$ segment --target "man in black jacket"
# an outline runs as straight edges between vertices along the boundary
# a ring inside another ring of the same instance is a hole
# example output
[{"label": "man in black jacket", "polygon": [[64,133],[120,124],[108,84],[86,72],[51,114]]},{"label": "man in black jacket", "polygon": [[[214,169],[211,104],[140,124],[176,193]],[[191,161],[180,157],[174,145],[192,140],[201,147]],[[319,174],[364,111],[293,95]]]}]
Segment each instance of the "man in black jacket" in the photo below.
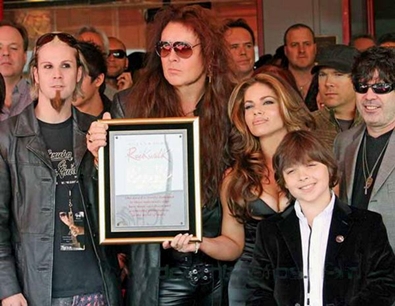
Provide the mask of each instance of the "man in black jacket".
[{"label": "man in black jacket", "polygon": [[86,134],[81,128],[80,120],[84,115],[73,109],[71,103],[78,93],[83,70],[75,40],[71,35],[64,33],[48,33],[38,39],[30,66],[32,83],[35,90],[36,100],[19,115],[2,122],[0,128],[0,295],[3,306],[13,306],[36,305],[44,306],[63,305],[84,305],[88,301],[95,305],[120,305],[118,274],[116,253],[99,246],[97,235],[98,224],[96,196],[97,192],[93,178],[93,157],[86,151]]},{"label": "man in black jacket", "polygon": [[382,217],[377,213],[348,206],[339,200],[331,189],[338,183],[337,165],[331,150],[312,132],[299,130],[290,132],[284,137],[273,157],[273,167],[279,188],[291,199],[291,205],[282,213],[262,221],[258,226],[253,260],[250,267],[250,277],[248,285],[252,290],[247,305],[283,306],[290,305],[323,306],[392,306],[395,300],[395,256],[389,243]]}]

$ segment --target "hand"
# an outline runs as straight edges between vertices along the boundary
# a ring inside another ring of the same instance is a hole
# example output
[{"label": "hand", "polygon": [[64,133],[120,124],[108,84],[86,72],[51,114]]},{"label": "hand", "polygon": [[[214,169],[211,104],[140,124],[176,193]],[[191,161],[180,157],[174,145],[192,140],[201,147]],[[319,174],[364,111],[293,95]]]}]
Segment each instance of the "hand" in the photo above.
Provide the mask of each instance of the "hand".
[{"label": "hand", "polygon": [[2,300],[1,305],[4,306],[28,306],[27,302],[23,295],[20,293],[19,293],[6,298]]},{"label": "hand", "polygon": [[132,87],[133,83],[132,76],[130,72],[124,72],[119,76],[118,76],[117,80],[117,84],[118,90],[123,90]]},{"label": "hand", "polygon": [[72,225],[70,225],[69,228],[70,232],[73,237],[77,237],[79,235],[84,235],[84,227]]},{"label": "hand", "polygon": [[[103,147],[107,145],[107,132],[108,126],[107,124],[96,121],[91,124],[86,136],[87,142],[87,147],[96,160],[97,160],[98,156],[98,151],[100,147]],[[107,112],[105,114],[104,112],[102,119],[111,119],[111,115]]]},{"label": "hand", "polygon": [[172,242],[166,241],[162,243],[162,247],[165,249],[173,248],[179,252],[186,253],[191,252],[195,252],[195,243],[190,243],[190,241],[193,236],[194,235],[184,234],[179,234],[173,238]]}]

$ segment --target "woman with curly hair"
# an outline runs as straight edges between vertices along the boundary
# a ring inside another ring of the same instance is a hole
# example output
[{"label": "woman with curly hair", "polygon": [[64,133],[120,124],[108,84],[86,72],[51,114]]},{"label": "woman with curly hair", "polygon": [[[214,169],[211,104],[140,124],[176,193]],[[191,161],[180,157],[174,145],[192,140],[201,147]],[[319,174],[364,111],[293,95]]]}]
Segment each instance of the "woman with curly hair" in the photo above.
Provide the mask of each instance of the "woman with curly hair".
[{"label": "woman with curly hair", "polygon": [[[199,6],[191,6],[177,7],[169,6],[158,13],[149,28],[148,37],[150,41],[147,50],[148,57],[144,73],[130,90],[123,91],[114,97],[112,115],[118,117],[134,118],[199,117],[200,133],[203,239],[200,244],[190,243],[190,235],[178,235],[170,242],[163,242],[163,248],[158,244],[137,244],[131,246],[130,267],[130,283],[128,289],[128,305],[222,305],[226,299],[222,296],[224,280],[220,261],[235,260],[240,256],[243,246],[243,234],[233,234],[232,230],[238,221],[227,212],[227,205],[223,209],[219,200],[220,186],[224,171],[229,165],[223,153],[226,148],[230,127],[229,120],[226,115],[227,103],[234,85],[235,78],[231,73],[228,50],[221,32],[221,26],[210,11]],[[88,147],[95,157],[99,147],[106,145],[106,124],[95,122],[90,129],[88,137]],[[231,239],[227,236],[236,237]]]},{"label": "woman with curly hair", "polygon": [[229,144],[229,152],[231,160],[231,166],[223,182],[221,196],[221,202],[229,207],[230,212],[239,222],[239,227],[244,227],[245,241],[244,249],[231,274],[229,286],[229,295],[230,305],[244,305],[249,294],[246,284],[255,241],[256,228],[259,221],[285,209],[288,204],[288,200],[286,196],[279,188],[275,180],[272,165],[272,157],[283,137],[290,131],[315,128],[315,122],[300,96],[285,80],[274,74],[268,73],[259,74],[239,84],[232,93],[229,104],[228,112],[232,125]]}]

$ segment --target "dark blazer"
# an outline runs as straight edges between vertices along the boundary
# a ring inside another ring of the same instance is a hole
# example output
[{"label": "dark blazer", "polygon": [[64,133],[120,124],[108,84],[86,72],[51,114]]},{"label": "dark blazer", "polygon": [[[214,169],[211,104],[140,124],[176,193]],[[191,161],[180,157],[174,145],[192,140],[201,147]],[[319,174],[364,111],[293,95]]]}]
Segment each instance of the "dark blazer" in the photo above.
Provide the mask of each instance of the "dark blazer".
[{"label": "dark blazer", "polygon": [[[395,256],[389,243],[385,227],[379,214],[365,210],[360,210],[349,206],[336,199],[328,239],[323,290],[323,306],[351,305],[356,306],[380,306],[391,305],[395,300]],[[246,305],[279,305],[283,306],[296,305],[304,305],[303,264],[299,220],[292,205],[285,212],[263,221],[258,225],[256,245],[250,271],[249,287],[254,290]]]}]

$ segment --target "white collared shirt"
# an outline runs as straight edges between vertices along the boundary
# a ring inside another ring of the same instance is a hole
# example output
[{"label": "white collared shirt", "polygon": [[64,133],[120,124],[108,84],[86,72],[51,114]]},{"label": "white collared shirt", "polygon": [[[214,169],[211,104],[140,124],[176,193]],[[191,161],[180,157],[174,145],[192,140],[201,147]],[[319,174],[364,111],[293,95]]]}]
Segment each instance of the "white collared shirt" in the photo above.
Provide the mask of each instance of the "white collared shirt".
[{"label": "white collared shirt", "polygon": [[299,220],[300,231],[302,243],[303,266],[304,286],[304,306],[322,306],[323,302],[323,288],[326,250],[327,246],[335,199],[334,193],[332,192],[331,200],[325,209],[318,215],[314,218],[311,229],[307,220],[302,211],[299,203],[297,200],[294,206],[296,214]]}]

